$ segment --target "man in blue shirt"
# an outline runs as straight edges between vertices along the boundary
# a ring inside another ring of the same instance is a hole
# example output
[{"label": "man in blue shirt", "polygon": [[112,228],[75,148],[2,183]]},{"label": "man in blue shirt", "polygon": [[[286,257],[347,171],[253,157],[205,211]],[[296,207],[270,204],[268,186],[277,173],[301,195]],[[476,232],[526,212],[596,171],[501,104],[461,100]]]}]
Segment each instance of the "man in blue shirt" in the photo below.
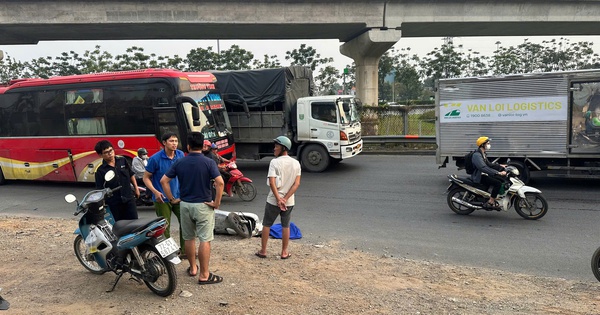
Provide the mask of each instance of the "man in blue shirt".
[{"label": "man in blue shirt", "polygon": [[[217,166],[213,160],[205,156],[202,151],[204,136],[199,132],[191,132],[187,138],[189,154],[185,157],[177,160],[165,174],[160,181],[166,196],[171,203],[181,203],[181,227],[185,244],[185,249],[189,263],[189,274],[193,276],[198,275],[198,284],[210,284],[222,282],[222,277],[209,272],[210,249],[210,243],[214,238],[215,215],[214,210],[219,208],[224,187],[224,183]],[[180,181],[180,200],[174,198],[169,183],[176,178]],[[200,242],[198,246],[199,272],[193,253],[195,249],[195,240],[197,236]],[[212,199],[212,179],[216,190],[215,200]]]},{"label": "man in blue shirt", "polygon": [[[185,256],[185,251],[183,235],[181,227],[180,206],[178,202],[172,203],[167,200],[160,182],[162,177],[171,167],[177,160],[184,157],[183,151],[177,149],[179,143],[177,135],[171,132],[166,132],[161,138],[164,149],[156,153],[149,159],[145,169],[143,180],[145,185],[153,194],[154,205],[157,216],[162,216],[167,220],[168,224],[167,228],[165,232],[165,237],[170,237],[171,222],[172,212],[177,217],[180,227],[180,243],[182,248],[181,253],[182,257]],[[175,200],[179,200],[179,183],[176,178],[170,182],[171,191]]]}]

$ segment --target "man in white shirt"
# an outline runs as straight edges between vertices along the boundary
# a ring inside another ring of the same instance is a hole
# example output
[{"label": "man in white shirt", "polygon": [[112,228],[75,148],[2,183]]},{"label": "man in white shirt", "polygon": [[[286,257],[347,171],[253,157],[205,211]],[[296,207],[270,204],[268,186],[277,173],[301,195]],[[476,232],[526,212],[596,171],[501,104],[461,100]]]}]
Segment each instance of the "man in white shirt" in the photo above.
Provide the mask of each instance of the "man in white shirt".
[{"label": "man in white shirt", "polygon": [[291,212],[295,204],[294,195],[300,184],[301,171],[300,164],[297,160],[289,156],[288,153],[292,146],[290,139],[284,136],[278,136],[274,141],[274,154],[276,158],[271,160],[268,172],[268,179],[270,190],[267,199],[263,221],[263,227],[261,239],[261,249],[255,255],[261,258],[267,258],[267,244],[269,237],[270,229],[277,217],[281,215],[282,235],[282,242],[281,259],[288,259],[291,255],[288,250],[290,231]]}]

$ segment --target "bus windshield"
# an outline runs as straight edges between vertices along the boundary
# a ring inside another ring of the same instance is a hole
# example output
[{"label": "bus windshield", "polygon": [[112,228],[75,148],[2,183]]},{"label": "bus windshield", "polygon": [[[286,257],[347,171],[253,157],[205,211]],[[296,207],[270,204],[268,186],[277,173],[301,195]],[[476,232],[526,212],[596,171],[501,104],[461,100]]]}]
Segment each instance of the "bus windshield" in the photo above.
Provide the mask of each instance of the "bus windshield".
[{"label": "bus windshield", "polygon": [[185,110],[189,121],[189,125],[193,131],[201,131],[207,139],[212,139],[224,137],[232,133],[230,123],[221,96],[217,91],[211,90],[207,90],[203,91],[191,91],[182,93],[182,95],[192,98],[198,105],[203,114],[200,119],[200,126],[194,126],[191,122],[191,104],[185,104]]}]

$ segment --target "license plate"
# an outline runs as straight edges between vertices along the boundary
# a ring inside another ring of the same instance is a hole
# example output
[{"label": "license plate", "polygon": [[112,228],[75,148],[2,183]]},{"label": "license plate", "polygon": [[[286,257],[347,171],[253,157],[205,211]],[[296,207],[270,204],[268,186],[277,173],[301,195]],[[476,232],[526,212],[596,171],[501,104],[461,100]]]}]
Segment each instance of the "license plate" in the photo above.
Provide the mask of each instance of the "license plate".
[{"label": "license plate", "polygon": [[175,252],[179,250],[179,246],[178,245],[172,238],[169,238],[165,240],[157,244],[156,243],[156,248],[161,256],[164,258]]}]

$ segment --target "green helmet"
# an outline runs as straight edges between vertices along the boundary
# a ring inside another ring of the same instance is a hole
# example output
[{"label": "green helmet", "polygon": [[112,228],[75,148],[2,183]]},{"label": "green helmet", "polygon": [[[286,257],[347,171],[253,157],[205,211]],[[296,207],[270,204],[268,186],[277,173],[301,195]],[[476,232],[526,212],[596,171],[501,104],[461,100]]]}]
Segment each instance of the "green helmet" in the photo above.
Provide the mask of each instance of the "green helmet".
[{"label": "green helmet", "polygon": [[274,142],[275,143],[284,146],[288,151],[291,150],[292,144],[289,138],[285,136],[279,136],[273,140]]}]

